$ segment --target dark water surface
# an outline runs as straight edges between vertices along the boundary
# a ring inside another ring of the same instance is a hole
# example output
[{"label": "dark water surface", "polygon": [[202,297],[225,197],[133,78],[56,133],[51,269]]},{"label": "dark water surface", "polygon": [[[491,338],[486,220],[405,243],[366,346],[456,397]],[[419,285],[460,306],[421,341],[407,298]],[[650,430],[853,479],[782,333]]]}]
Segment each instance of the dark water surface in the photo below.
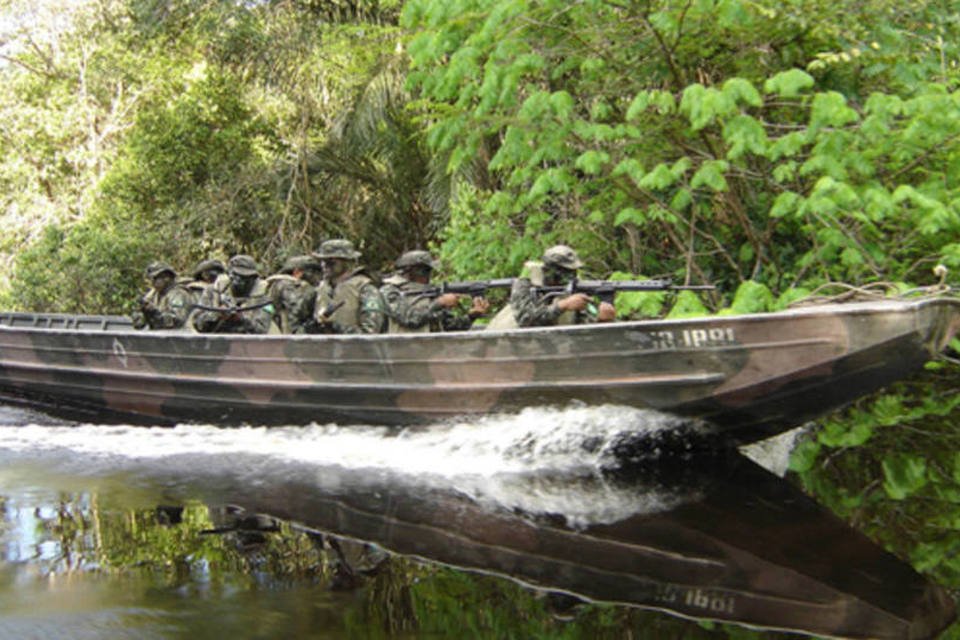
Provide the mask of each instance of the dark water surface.
[{"label": "dark water surface", "polygon": [[[0,638],[345,638],[410,637],[568,638],[774,637],[775,631],[749,631],[732,623],[836,637],[931,638],[951,620],[953,606],[944,592],[852,530],[766,468],[783,468],[787,448],[752,451],[760,466],[736,452],[712,455],[665,455],[657,435],[679,426],[676,418],[620,408],[542,410],[422,431],[391,432],[371,427],[220,428],[194,425],[167,429],[65,423],[11,406],[0,409]],[[630,463],[617,456],[625,433],[649,433],[648,443]]]}]

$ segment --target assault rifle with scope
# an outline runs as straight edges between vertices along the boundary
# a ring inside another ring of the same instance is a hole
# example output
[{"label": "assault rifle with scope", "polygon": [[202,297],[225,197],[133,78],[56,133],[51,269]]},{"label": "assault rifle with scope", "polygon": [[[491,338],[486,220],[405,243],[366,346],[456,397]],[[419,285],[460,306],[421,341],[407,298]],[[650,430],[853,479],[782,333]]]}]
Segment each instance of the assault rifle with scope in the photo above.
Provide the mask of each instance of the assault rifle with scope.
[{"label": "assault rifle with scope", "polygon": [[575,278],[566,284],[555,286],[533,286],[535,293],[553,296],[563,296],[581,293],[598,298],[602,301],[612,303],[616,292],[640,292],[690,290],[712,290],[716,287],[709,285],[674,285],[670,279],[632,280],[615,281],[601,280],[584,280]]}]

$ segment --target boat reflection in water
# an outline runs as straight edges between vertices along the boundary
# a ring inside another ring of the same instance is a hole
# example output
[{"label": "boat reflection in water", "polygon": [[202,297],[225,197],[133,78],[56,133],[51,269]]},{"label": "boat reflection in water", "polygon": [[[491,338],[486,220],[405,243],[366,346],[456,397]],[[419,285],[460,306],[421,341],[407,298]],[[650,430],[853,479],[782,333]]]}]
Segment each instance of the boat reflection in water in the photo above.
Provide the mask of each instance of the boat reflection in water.
[{"label": "boat reflection in water", "polygon": [[512,475],[475,482],[461,481],[458,488],[416,483],[388,474],[317,468],[288,469],[278,478],[261,476],[241,490],[219,471],[204,482],[207,501],[230,499],[248,512],[267,513],[323,532],[374,543],[392,552],[510,578],[535,587],[588,599],[664,610],[676,614],[828,636],[859,638],[933,638],[954,619],[954,604],[946,592],[857,532],[782,479],[734,452],[727,456],[696,457],[653,465],[648,462],[601,475]]},{"label": "boat reflection in water", "polygon": [[[516,580],[531,587],[576,598],[662,610],[674,614],[833,637],[916,639],[934,637],[954,619],[954,603],[945,591],[847,525],[783,479],[734,452],[637,460],[627,466],[606,465],[608,470],[544,468],[487,474],[433,475],[382,466],[341,465],[278,453],[303,451],[309,433],[286,437],[282,431],[263,431],[262,448],[217,448],[212,440],[249,437],[250,433],[212,429],[204,452],[191,451],[193,431],[155,430],[99,431],[106,446],[142,452],[164,440],[185,439],[158,457],[91,450],[89,431],[106,427],[55,427],[31,436],[30,428],[1,430],[0,458],[56,455],[60,469],[68,474],[136,476],[139,482],[161,487],[167,500],[202,500],[209,505],[236,505],[231,518],[260,527],[271,520],[250,515],[266,514],[333,537],[370,542],[389,552]],[[19,442],[33,438],[48,450],[26,454]],[[122,441],[125,437],[142,438],[142,444]]]}]

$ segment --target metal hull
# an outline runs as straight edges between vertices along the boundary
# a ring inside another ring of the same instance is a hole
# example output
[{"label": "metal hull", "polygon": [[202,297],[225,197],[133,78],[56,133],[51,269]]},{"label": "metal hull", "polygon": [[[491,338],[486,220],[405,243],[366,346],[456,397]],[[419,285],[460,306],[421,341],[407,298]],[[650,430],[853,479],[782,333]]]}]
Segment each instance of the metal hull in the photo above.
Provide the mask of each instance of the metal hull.
[{"label": "metal hull", "polygon": [[704,419],[734,440],[746,442],[781,432],[911,374],[942,349],[960,327],[960,300],[937,298],[907,302],[887,301],[820,306],[777,313],[494,332],[360,336],[246,336],[132,331],[123,319],[5,314],[0,317],[0,390],[9,395],[156,424],[196,421],[229,424],[294,424],[326,421],[399,425],[428,423],[453,417],[516,411],[529,406],[579,403],[650,408]]}]

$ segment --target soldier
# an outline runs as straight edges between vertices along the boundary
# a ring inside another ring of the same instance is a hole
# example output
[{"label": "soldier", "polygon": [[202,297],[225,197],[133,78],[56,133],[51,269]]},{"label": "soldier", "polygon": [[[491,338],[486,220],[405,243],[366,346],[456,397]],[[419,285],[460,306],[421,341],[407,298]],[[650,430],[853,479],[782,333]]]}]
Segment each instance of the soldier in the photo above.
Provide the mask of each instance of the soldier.
[{"label": "soldier", "polygon": [[195,330],[204,333],[237,333],[260,334],[268,333],[271,327],[274,310],[272,303],[267,293],[265,281],[259,277],[258,267],[253,258],[247,255],[235,255],[229,259],[226,272],[205,288],[192,320]]},{"label": "soldier", "polygon": [[404,253],[395,263],[398,273],[387,279],[381,290],[386,306],[390,333],[433,332],[468,330],[476,318],[483,316],[489,309],[489,302],[483,297],[473,297],[471,308],[464,314],[453,314],[453,309],[458,303],[461,296],[454,293],[435,295],[429,294],[432,273],[437,265],[428,251],[415,250]]},{"label": "soldier", "polygon": [[323,242],[313,256],[321,261],[323,278],[318,287],[315,303],[314,324],[310,332],[321,333],[379,333],[383,331],[385,323],[384,305],[379,290],[363,266],[358,266],[357,260],[361,255],[348,240],[335,239]]},{"label": "soldier", "polygon": [[199,301],[206,286],[213,283],[217,277],[225,272],[225,266],[220,260],[214,259],[204,260],[197,264],[192,273],[192,278],[185,278],[179,283],[193,294],[195,301]]},{"label": "soldier", "polygon": [[172,266],[163,262],[153,262],[146,269],[146,278],[151,281],[152,287],[140,298],[140,306],[132,315],[133,326],[137,329],[180,329],[184,326],[193,304],[192,296],[186,289],[176,283],[176,273]]},{"label": "soldier", "polygon": [[270,276],[266,279],[268,292],[276,310],[274,320],[282,333],[307,333],[312,322],[316,289],[322,277],[322,268],[319,260],[310,255],[299,255],[287,259],[281,269],[280,273]]},{"label": "soldier", "polygon": [[539,286],[557,287],[568,284],[577,276],[577,272],[583,265],[575,251],[567,245],[556,245],[546,250],[542,257],[542,276],[535,275],[530,278],[517,278],[511,290],[510,303],[491,323],[490,328],[501,329],[518,327],[548,326],[613,321],[617,312],[612,304],[602,301],[596,309],[590,309],[592,299],[587,294],[578,292],[563,296],[540,293],[535,290]]}]

